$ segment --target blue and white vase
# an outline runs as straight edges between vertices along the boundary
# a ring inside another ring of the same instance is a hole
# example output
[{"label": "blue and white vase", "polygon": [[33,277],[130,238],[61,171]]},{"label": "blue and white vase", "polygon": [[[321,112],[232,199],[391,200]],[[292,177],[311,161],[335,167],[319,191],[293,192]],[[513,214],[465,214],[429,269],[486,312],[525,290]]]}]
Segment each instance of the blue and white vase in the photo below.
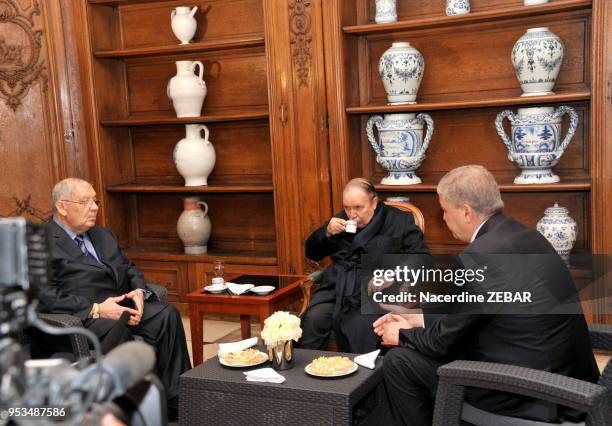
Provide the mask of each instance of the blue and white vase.
[{"label": "blue and white vase", "polygon": [[[368,139],[377,155],[376,160],[389,174],[380,181],[384,185],[408,185],[419,184],[422,180],[414,173],[423,161],[434,130],[434,122],[428,114],[420,113],[415,118],[415,114],[388,114],[383,117],[379,116],[371,116],[367,123],[366,130]],[[374,125],[378,129],[379,141],[374,136]],[[428,124],[425,138],[423,138],[424,123]]]},{"label": "blue and white vase", "polygon": [[555,202],[553,206],[545,209],[544,216],[538,222],[536,228],[551,244],[569,267],[569,261],[570,253],[576,241],[578,230],[575,220],[569,216],[569,210]]},{"label": "blue and white vase", "polygon": [[546,27],[528,29],[524,35],[517,41],[513,48],[511,57],[516,76],[523,91],[522,96],[537,96],[553,94],[552,90],[556,82],[561,66],[564,55],[564,45],[560,38],[553,33]]},{"label": "blue and white vase", "polygon": [[446,14],[449,16],[457,15],[466,14],[470,12],[470,0],[446,0]]},{"label": "blue and white vase", "polygon": [[390,48],[384,52],[379,61],[379,73],[386,91],[389,105],[415,104],[418,90],[423,77],[425,66],[425,62],[421,53],[407,42],[394,42]]},{"label": "blue and white vase", "polygon": [[[521,174],[515,178],[514,184],[538,184],[559,182],[560,178],[551,170],[558,162],[572,139],[578,125],[578,115],[572,107],[562,106],[556,110],[552,107],[519,108],[517,115],[509,110],[504,110],[497,115],[495,122],[497,132],[508,149],[508,159],[516,163],[521,169]],[[570,125],[565,137],[561,142],[561,130],[562,116],[567,113],[570,118]],[[511,124],[511,140],[506,134],[503,127],[503,120],[507,117]]]},{"label": "blue and white vase", "polygon": [[385,23],[389,23],[396,22],[398,18],[397,15],[397,9],[396,0],[376,0],[375,3],[376,14],[375,15],[375,22],[378,24]]}]

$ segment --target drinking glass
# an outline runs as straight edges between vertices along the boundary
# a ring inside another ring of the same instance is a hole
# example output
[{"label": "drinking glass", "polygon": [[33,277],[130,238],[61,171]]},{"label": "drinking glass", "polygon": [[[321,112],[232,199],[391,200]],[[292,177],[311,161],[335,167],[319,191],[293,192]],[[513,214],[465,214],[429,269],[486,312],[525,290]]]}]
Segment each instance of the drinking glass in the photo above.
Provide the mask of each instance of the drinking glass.
[{"label": "drinking glass", "polygon": [[224,278],[225,276],[224,261],[222,260],[215,260],[213,266],[213,276],[215,277],[219,277]]}]

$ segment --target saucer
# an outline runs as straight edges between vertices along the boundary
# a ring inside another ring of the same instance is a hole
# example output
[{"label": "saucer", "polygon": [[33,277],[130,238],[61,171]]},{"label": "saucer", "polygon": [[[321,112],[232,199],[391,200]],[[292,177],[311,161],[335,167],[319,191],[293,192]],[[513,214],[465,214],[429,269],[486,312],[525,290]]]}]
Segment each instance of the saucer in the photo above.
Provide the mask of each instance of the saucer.
[{"label": "saucer", "polygon": [[252,288],[249,290],[259,295],[266,295],[270,293],[275,290],[275,286],[257,286]]},{"label": "saucer", "polygon": [[227,289],[227,285],[223,284],[212,284],[214,285],[209,285],[205,287],[204,286],[204,290],[210,293],[217,294],[222,293]]}]

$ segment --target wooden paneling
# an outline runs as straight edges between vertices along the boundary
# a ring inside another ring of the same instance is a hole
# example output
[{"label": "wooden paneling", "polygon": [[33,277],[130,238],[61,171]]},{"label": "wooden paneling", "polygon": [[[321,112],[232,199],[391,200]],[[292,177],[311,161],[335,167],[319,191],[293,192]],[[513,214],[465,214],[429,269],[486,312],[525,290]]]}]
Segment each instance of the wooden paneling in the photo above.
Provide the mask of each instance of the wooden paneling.
[{"label": "wooden paneling", "polygon": [[261,0],[211,0],[207,1],[194,1],[187,4],[172,2],[153,3],[121,7],[121,24],[124,47],[138,47],[147,46],[176,45],[180,43],[172,33],[170,15],[172,10],[177,6],[199,7],[195,17],[198,24],[196,33],[192,42],[233,37],[242,35],[263,34],[263,11]]},{"label": "wooden paneling", "polygon": [[387,35],[367,37],[367,52],[362,53],[367,65],[366,75],[361,80],[366,85],[364,103],[386,103],[386,96],[378,70],[378,62],[381,56],[391,45],[392,41],[409,41],[425,58],[425,72],[416,102],[443,100],[458,95],[467,99],[481,96],[520,95],[521,91],[515,76],[510,57],[514,44],[528,28],[547,26],[562,39],[565,45],[565,55],[555,90],[561,91],[569,88],[580,89],[589,87],[590,70],[588,66],[589,54],[590,14],[582,12],[573,12],[550,17],[516,20],[504,24],[488,23],[465,26],[461,31],[445,28]]},{"label": "wooden paneling", "polygon": [[[273,252],[275,247],[274,208],[272,197],[268,194],[245,194],[241,195],[227,194],[212,194],[200,198],[210,206],[208,214],[212,223],[212,231],[208,249],[227,250],[244,250]],[[134,243],[136,247],[156,247],[174,249],[181,248],[182,244],[178,238],[176,230],[176,223],[183,210],[182,198],[178,196],[161,194],[136,195],[136,207],[134,215],[136,225]]]},{"label": "wooden paneling", "polygon": [[203,112],[210,113],[221,110],[242,107],[259,107],[267,105],[266,60],[263,48],[246,49],[185,55],[180,57],[130,60],[126,63],[127,71],[127,84],[129,88],[129,109],[132,114],[145,112],[150,113],[169,111],[173,112],[172,102],[167,95],[167,83],[176,74],[175,60],[199,60],[205,65],[204,78],[207,88],[207,95],[204,102]]},{"label": "wooden paneling", "polygon": [[[272,169],[270,153],[270,137],[267,122],[257,121],[250,122],[207,124],[210,131],[209,141],[213,144],[216,155],[215,167],[209,178],[209,184],[248,183],[272,183]],[[162,181],[168,184],[184,184],[184,180],[177,171],[172,159],[174,147],[179,140],[185,137],[185,128],[181,126],[151,126],[132,129],[132,140],[135,162],[135,181],[140,182],[153,181],[158,182]],[[246,149],[250,152],[248,156],[243,155]]]},{"label": "wooden paneling", "polygon": [[2,162],[0,169],[0,217],[20,215],[31,221],[38,222],[44,221],[51,216],[51,190],[57,181],[68,176],[78,176],[89,179],[88,154],[85,135],[82,126],[82,109],[75,42],[71,24],[64,27],[64,21],[72,20],[72,4],[66,0],[47,2],[37,0],[26,2],[3,2],[0,24],[0,158]]},{"label": "wooden paneling", "polygon": [[183,287],[187,281],[187,275],[188,273],[186,265],[176,262],[159,262],[138,260],[136,265],[144,274],[147,281],[167,288],[169,301],[179,301],[181,296],[187,290]]},{"label": "wooden paneling", "polygon": [[[502,109],[491,108],[466,111],[438,111],[430,113],[434,121],[434,132],[424,161],[418,170],[418,175],[427,181],[440,179],[448,170],[467,164],[481,164],[498,176],[503,177],[517,176],[521,170],[507,158],[507,149],[495,130],[495,117]],[[579,125],[572,141],[558,164],[554,169],[555,173],[575,179],[589,179],[589,148],[588,144],[589,124],[588,104],[567,104],[575,108],[579,116]],[[362,126],[361,137],[364,163],[363,176],[372,177],[376,183],[387,174],[376,162],[376,156],[366,136],[366,123],[370,116],[361,116]],[[565,136],[569,120],[565,116],[561,135]],[[507,134],[511,131],[508,120],[504,120]],[[512,112],[517,113],[517,108],[511,108]]]}]

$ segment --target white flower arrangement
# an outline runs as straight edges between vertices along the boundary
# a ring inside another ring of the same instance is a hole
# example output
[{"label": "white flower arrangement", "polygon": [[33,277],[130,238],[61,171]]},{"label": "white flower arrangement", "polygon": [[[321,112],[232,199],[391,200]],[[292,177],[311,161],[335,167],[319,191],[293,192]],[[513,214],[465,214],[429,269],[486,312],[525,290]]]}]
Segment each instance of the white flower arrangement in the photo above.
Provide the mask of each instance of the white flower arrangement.
[{"label": "white flower arrangement", "polygon": [[294,315],[284,311],[277,311],[265,320],[261,336],[267,346],[272,347],[287,341],[291,340],[298,341],[302,334],[302,330],[300,326],[300,318]]}]

